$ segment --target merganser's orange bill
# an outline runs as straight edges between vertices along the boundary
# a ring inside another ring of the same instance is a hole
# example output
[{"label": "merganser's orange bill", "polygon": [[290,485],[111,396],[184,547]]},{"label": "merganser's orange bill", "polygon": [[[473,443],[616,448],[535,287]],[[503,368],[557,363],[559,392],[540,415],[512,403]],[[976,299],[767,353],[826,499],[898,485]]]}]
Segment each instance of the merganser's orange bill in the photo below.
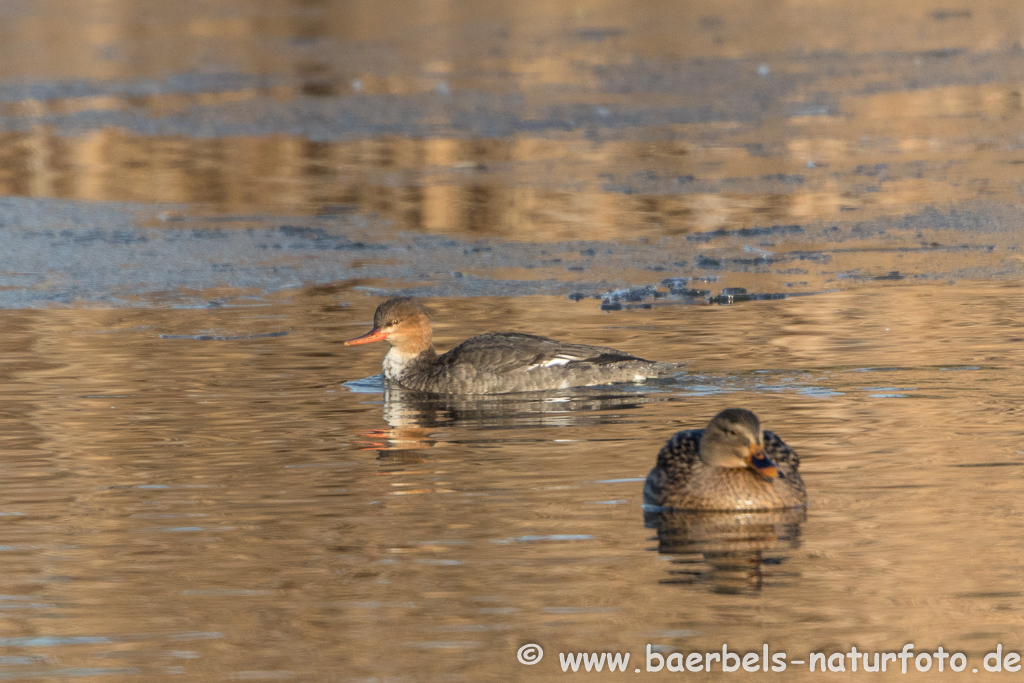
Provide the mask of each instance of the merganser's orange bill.
[{"label": "merganser's orange bill", "polygon": [[367,333],[361,336],[344,342],[345,346],[357,345],[362,344],[385,340],[389,337],[389,333],[382,331],[379,327],[375,327]]},{"label": "merganser's orange bill", "polygon": [[759,474],[767,478],[776,478],[780,476],[777,466],[767,455],[759,444],[752,444],[750,450],[747,460],[747,465]]}]

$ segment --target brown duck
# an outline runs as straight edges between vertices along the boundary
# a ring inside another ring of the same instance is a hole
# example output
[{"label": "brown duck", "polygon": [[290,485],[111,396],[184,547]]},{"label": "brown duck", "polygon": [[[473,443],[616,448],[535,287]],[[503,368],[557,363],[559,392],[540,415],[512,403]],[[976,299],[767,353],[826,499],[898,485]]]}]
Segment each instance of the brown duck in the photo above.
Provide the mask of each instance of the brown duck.
[{"label": "brown duck", "polygon": [[806,506],[807,500],[804,483],[798,471],[799,459],[796,453],[772,432],[762,430],[759,418],[749,410],[732,407],[717,414],[704,429],[684,430],[672,436],[658,454],[657,463],[647,477],[644,489],[644,504],[679,509],[702,510],[770,510]]}]

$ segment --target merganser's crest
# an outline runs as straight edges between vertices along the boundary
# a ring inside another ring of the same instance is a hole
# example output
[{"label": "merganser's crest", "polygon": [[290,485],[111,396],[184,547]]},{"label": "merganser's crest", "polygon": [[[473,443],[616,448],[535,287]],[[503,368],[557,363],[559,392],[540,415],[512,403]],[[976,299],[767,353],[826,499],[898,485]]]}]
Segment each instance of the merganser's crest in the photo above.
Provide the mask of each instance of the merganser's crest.
[{"label": "merganser's crest", "polygon": [[387,340],[392,347],[383,362],[385,378],[405,388],[435,393],[478,394],[521,392],[642,381],[677,371],[682,364],[649,361],[608,347],[564,343],[544,337],[518,333],[487,333],[471,338],[442,355],[436,353],[432,344],[432,327],[425,310],[409,297],[396,297],[383,302],[375,311],[373,328],[363,336],[344,342],[347,346]]}]

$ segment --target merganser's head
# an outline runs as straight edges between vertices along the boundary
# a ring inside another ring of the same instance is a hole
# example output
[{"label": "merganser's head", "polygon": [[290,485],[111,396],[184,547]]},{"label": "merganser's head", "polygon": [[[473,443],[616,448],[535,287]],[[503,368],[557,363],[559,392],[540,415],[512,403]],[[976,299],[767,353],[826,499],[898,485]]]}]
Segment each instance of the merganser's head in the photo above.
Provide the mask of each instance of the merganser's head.
[{"label": "merganser's head", "polygon": [[779,476],[777,465],[765,454],[763,433],[759,420],[755,414],[748,410],[736,408],[731,408],[722,411],[713,418],[704,430],[700,443],[700,456],[702,461],[710,465],[729,468],[748,468],[767,478],[774,478]]},{"label": "merganser's head", "polygon": [[409,297],[396,297],[387,300],[380,304],[375,311],[373,327],[369,332],[359,337],[343,342],[347,346],[356,345],[385,340],[401,350],[415,353],[430,347],[432,334],[431,324],[424,308]]}]

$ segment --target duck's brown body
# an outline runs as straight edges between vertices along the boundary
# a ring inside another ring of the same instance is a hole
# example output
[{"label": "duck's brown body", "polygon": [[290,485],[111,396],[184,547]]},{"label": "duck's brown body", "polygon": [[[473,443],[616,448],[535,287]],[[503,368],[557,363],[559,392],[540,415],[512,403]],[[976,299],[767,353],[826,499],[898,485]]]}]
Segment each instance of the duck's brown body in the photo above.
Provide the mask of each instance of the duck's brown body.
[{"label": "duck's brown body", "polygon": [[763,431],[763,454],[775,465],[775,476],[764,476],[749,467],[726,467],[710,464],[700,457],[704,429],[682,430],[672,436],[658,454],[657,463],[646,479],[643,496],[645,504],[678,509],[699,510],[770,510],[804,506],[807,501],[805,485],[798,471],[799,459],[796,453],[771,431]]},{"label": "duck's brown body", "polygon": [[392,346],[383,363],[386,380],[408,389],[443,394],[490,394],[535,391],[642,381],[678,370],[681,364],[649,361],[608,347],[566,343],[535,335],[516,333],[488,333],[473,337],[445,353],[438,355],[433,348],[431,326],[422,308],[409,298],[396,298],[383,302],[376,310],[372,332],[345,344],[387,340]]}]

